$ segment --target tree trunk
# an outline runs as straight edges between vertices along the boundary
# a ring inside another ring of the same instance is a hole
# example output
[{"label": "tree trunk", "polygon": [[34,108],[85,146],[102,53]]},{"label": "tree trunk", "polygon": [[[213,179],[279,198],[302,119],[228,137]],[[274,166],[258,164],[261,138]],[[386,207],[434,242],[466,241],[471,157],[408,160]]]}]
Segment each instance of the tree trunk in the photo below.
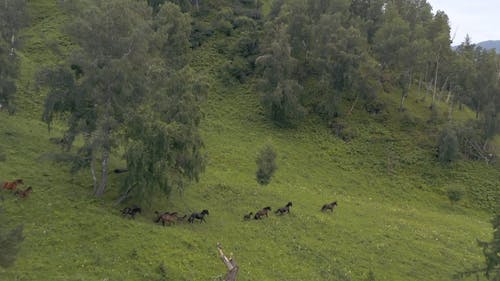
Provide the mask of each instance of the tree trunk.
[{"label": "tree trunk", "polygon": [[451,92],[450,91],[448,96],[449,104],[448,118],[451,122],[452,119],[452,116],[454,103],[453,100],[453,96],[451,96]]},{"label": "tree trunk", "polygon": [[116,206],[120,204],[126,199],[130,196],[129,195],[133,188],[133,186],[129,186],[127,190],[126,190],[124,194],[123,194],[115,201],[114,205]]},{"label": "tree trunk", "polygon": [[352,104],[349,111],[348,111],[347,115],[351,115],[353,111],[358,100],[359,95],[357,92],[355,99]]},{"label": "tree trunk", "polygon": [[97,192],[98,184],[96,175],[95,170],[94,157],[92,153],[91,157],[91,161],[90,164],[91,172],[93,183],[93,193],[96,194]]},{"label": "tree trunk", "polygon": [[105,191],[107,185],[108,173],[108,165],[109,157],[110,151],[109,153],[109,148],[104,147],[103,150],[102,156],[101,173],[102,171],[101,177],[101,181],[99,185],[99,187],[95,194],[95,195],[99,197],[103,195]]},{"label": "tree trunk", "polygon": [[439,54],[436,60],[435,78],[434,79],[434,86],[432,98],[431,108],[434,108],[435,104],[435,100],[437,89],[437,79],[438,75],[439,61]]},{"label": "tree trunk", "polygon": [[220,243],[217,243],[217,247],[219,254],[219,255],[223,262],[226,266],[228,270],[225,279],[225,281],[235,281],[236,279],[239,268],[237,264],[232,257],[229,258],[225,256],[222,250]]},{"label": "tree trunk", "polygon": [[404,109],[404,103],[405,99],[407,96],[407,92],[404,88],[402,91],[402,93],[400,103],[399,111],[402,112]]},{"label": "tree trunk", "polygon": [[10,54],[12,56],[14,55],[15,47],[15,38],[14,31],[12,31],[11,43],[11,47]]}]

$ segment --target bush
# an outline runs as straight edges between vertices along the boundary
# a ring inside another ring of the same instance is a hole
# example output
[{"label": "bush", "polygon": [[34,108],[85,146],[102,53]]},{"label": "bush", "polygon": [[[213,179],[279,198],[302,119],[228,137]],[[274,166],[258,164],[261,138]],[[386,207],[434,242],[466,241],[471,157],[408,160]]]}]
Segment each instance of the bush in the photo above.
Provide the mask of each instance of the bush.
[{"label": "bush", "polygon": [[449,200],[453,203],[455,203],[461,200],[463,197],[465,193],[463,189],[464,188],[456,187],[449,187],[447,191],[447,196]]},{"label": "bush", "polygon": [[214,20],[213,25],[217,31],[219,31],[228,36],[230,36],[233,30],[233,26],[232,22],[234,17],[233,10],[229,8],[223,8],[216,14],[216,18]]},{"label": "bush", "polygon": [[257,165],[257,169],[256,176],[257,182],[262,185],[266,185],[270,183],[272,177],[277,168],[275,161],[277,155],[273,148],[269,143],[263,147],[259,154],[256,161]]}]

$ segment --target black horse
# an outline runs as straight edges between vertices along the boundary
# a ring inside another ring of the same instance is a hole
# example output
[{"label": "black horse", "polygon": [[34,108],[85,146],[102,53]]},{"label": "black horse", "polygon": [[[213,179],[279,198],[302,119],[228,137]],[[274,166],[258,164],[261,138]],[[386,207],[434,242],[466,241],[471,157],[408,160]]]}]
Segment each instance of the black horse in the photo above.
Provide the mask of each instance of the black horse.
[{"label": "black horse", "polygon": [[334,208],[335,207],[337,206],[337,202],[335,201],[324,205],[323,204],[321,211],[326,212],[324,211],[331,210],[332,213]]},{"label": "black horse", "polygon": [[246,220],[250,220],[253,214],[253,212],[250,212],[250,213],[243,216],[243,220],[248,221]]},{"label": "black horse", "polygon": [[135,215],[142,212],[141,208],[135,205],[131,207],[127,207],[121,210],[122,216],[129,216],[133,219],[135,219]]},{"label": "black horse", "polygon": [[268,212],[271,211],[271,207],[267,206],[269,207],[266,207],[260,210],[255,214],[254,219],[259,220],[257,219],[261,219],[264,216],[268,217]]},{"label": "black horse", "polygon": [[209,215],[209,211],[206,209],[205,209],[200,212],[202,213],[192,213],[190,217],[188,218],[188,222],[190,223],[194,223],[195,218],[196,219],[200,220],[200,223],[205,222],[206,222],[204,218],[205,215]]},{"label": "black horse", "polygon": [[292,206],[292,202],[288,202],[285,207],[282,207],[276,210],[275,213],[281,215],[285,214],[286,213],[290,213],[290,207]]}]

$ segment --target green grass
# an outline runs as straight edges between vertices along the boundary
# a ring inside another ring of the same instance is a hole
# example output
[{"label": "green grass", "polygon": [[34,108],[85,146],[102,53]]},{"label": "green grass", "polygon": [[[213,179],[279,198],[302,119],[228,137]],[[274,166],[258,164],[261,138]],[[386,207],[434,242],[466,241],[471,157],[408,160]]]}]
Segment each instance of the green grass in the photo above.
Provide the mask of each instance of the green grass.
[{"label": "green grass", "polygon": [[[499,174],[497,168],[480,163],[459,162],[449,167],[437,163],[433,152],[435,129],[425,121],[431,116],[427,106],[408,98],[406,112],[398,113],[398,94],[383,94],[389,113],[379,121],[358,109],[342,120],[357,136],[347,143],[334,136],[321,120],[311,116],[295,129],[278,129],[268,121],[259,104],[259,97],[250,84],[242,85],[221,80],[217,72],[227,60],[212,47],[226,38],[216,38],[194,53],[194,68],[208,76],[211,85],[209,98],[203,109],[205,114],[202,126],[208,160],[206,172],[182,194],[174,193],[169,199],[159,195],[135,220],[122,218],[119,213],[120,206],[112,206],[120,183],[120,175],[111,175],[109,191],[102,200],[91,197],[91,182],[88,170],[72,176],[66,166],[42,160],[41,154],[59,149],[47,139],[61,134],[58,127],[49,135],[46,125],[39,120],[44,93],[33,97],[34,90],[28,86],[38,66],[52,63],[58,56],[48,51],[32,49],[41,40],[34,31],[48,27],[46,38],[57,37],[66,42],[55,30],[60,18],[47,16],[58,11],[50,0],[31,2],[31,9],[38,14],[34,27],[26,32],[33,34],[23,55],[19,113],[13,116],[0,112],[1,147],[6,160],[0,162],[0,180],[23,178],[35,191],[23,201],[6,191],[0,191],[5,200],[2,204],[7,225],[24,224],[25,237],[16,264],[8,269],[0,269],[0,280],[220,280],[226,270],[216,253],[216,242],[221,242],[227,254],[232,252],[240,267],[239,280],[363,280],[371,269],[377,280],[450,280],[453,274],[483,260],[475,239],[490,239],[491,234],[488,211],[495,202]],[[271,142],[278,153],[278,170],[268,186],[262,187],[255,180],[255,159],[262,145]],[[183,214],[207,208],[210,212],[206,224],[184,224],[164,228],[152,222],[154,210],[178,211]],[[242,215],[269,205],[274,210],[289,201],[293,202],[290,215],[280,217],[273,214],[266,220],[243,222]],[[466,188],[465,199],[451,205],[445,191],[454,184]],[[321,205],[336,199],[339,205],[333,214],[320,212]],[[466,111],[457,113],[457,121],[473,116]],[[119,159],[114,159],[113,167],[120,167]],[[444,105],[439,104],[440,112],[447,112]]]}]

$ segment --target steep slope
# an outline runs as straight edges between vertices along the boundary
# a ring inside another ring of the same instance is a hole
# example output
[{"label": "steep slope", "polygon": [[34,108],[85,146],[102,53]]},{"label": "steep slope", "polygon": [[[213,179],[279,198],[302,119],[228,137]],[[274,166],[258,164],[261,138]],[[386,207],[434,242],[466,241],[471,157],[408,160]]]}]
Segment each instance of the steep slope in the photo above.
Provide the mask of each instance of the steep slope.
[{"label": "steep slope", "polygon": [[[406,113],[397,113],[397,95],[383,94],[389,112],[375,119],[359,110],[341,120],[352,132],[353,139],[347,143],[336,137],[321,120],[312,117],[295,129],[277,129],[268,121],[259,104],[259,97],[250,84],[229,84],[218,75],[227,59],[214,46],[229,39],[222,36],[214,38],[193,54],[193,66],[210,77],[210,94],[204,109],[203,133],[209,163],[200,181],[189,186],[184,194],[175,193],[168,199],[160,196],[134,220],[121,217],[118,206],[112,206],[121,175],[111,175],[111,190],[104,199],[92,199],[89,172],[70,175],[66,166],[44,160],[41,154],[59,149],[47,139],[58,134],[57,128],[49,134],[45,125],[39,121],[43,94],[38,95],[32,83],[37,66],[58,62],[60,56],[45,47],[45,37],[65,42],[56,29],[62,18],[49,16],[59,12],[53,2],[46,0],[30,4],[36,16],[23,56],[18,115],[12,116],[0,111],[0,133],[6,160],[0,163],[0,179],[22,178],[36,191],[24,200],[2,190],[4,215],[9,225],[24,224],[25,236],[16,264],[12,268],[0,269],[0,280],[219,280],[226,270],[216,255],[216,242],[221,242],[227,252],[232,252],[240,266],[239,280],[362,280],[371,269],[378,280],[448,280],[452,274],[483,259],[475,239],[490,239],[487,210],[495,199],[482,197],[493,196],[499,177],[498,170],[480,163],[459,163],[451,167],[444,167],[436,163],[433,148],[434,140],[423,132],[433,132],[426,122],[429,112],[411,95]],[[261,147],[270,141],[278,152],[278,170],[270,185],[261,188],[255,180],[255,158]],[[206,224],[185,224],[163,227],[152,222],[155,210],[179,211],[183,213],[210,209]],[[269,205],[274,210],[289,201],[293,202],[290,215],[278,216],[273,213],[269,218],[244,222],[242,215]],[[462,185],[469,190],[464,201],[451,205],[443,192],[452,185]],[[339,204],[333,213],[321,213],[320,206],[334,199]],[[468,112],[456,112],[456,119],[467,118]],[[112,165],[119,166],[119,158]]]}]

